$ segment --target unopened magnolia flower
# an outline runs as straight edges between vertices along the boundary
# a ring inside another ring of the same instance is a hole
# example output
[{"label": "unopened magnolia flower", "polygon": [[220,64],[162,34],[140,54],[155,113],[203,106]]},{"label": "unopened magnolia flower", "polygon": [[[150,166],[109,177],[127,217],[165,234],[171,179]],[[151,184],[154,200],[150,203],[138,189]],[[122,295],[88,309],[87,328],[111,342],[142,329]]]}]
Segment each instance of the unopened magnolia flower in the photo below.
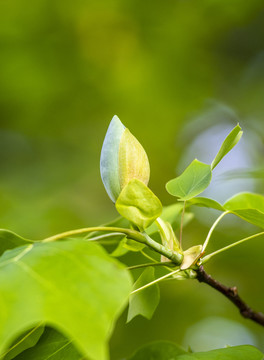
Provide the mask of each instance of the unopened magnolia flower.
[{"label": "unopened magnolia flower", "polygon": [[137,179],[141,181],[146,185],[148,184],[150,173],[149,161],[146,153],[142,146],[138,141],[122,123],[117,116],[114,116],[108,128],[104,141],[101,153],[100,166],[101,175],[106,191],[113,202],[115,203],[121,191],[130,180]]}]

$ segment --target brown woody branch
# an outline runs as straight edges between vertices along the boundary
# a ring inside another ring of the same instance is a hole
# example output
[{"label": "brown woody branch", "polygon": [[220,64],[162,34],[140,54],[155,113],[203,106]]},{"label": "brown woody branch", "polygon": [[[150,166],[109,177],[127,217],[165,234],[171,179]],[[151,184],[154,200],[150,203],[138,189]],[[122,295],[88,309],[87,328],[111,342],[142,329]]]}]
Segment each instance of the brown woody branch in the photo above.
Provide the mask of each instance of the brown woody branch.
[{"label": "brown woody branch", "polygon": [[255,322],[263,326],[264,326],[264,314],[260,312],[256,312],[251,309],[241,298],[238,294],[238,291],[236,287],[228,287],[222,284],[213,278],[205,272],[203,266],[200,266],[197,272],[197,279],[199,282],[207,284],[224,295],[226,297],[239,309],[241,315],[245,318],[250,319]]}]

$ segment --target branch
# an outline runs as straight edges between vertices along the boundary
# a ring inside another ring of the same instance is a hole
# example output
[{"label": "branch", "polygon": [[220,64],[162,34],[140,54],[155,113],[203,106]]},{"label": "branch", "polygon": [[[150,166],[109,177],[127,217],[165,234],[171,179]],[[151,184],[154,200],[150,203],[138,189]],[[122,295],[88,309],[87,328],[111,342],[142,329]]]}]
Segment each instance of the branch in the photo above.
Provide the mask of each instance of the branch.
[{"label": "branch", "polygon": [[202,283],[205,283],[221,293],[231,301],[239,310],[241,315],[245,318],[250,319],[255,322],[263,326],[264,326],[264,314],[260,312],[256,312],[251,309],[241,298],[238,294],[238,291],[236,287],[228,287],[220,283],[205,272],[203,266],[200,266],[197,271],[197,280]]}]

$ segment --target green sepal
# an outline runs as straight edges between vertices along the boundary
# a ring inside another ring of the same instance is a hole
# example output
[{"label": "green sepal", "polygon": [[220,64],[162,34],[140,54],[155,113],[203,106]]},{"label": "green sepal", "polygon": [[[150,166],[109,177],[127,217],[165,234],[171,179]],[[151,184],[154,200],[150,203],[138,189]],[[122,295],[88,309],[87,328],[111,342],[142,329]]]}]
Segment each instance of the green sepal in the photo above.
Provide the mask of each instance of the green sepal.
[{"label": "green sepal", "polygon": [[128,219],[131,223],[135,225],[142,231],[151,225],[160,215],[162,211],[162,205],[160,201],[157,197],[144,183],[137,179],[132,179],[123,189],[120,194],[117,200],[115,205],[117,210],[124,218]]}]

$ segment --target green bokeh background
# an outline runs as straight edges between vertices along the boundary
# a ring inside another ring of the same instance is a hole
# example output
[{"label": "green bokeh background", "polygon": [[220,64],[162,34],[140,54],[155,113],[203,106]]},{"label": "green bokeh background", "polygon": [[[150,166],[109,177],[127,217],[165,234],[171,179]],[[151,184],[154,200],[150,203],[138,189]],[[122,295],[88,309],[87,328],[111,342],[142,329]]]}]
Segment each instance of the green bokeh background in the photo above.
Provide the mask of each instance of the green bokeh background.
[{"label": "green bokeh background", "polygon": [[[1,0],[0,6],[0,226],[30,238],[42,238],[65,230],[104,223],[114,218],[117,214],[101,183],[99,168],[100,151],[107,127],[113,115],[117,114],[143,145],[149,156],[151,167],[150,187],[166,205],[174,201],[165,191],[164,184],[189,163],[184,154],[197,135],[213,126],[233,126],[238,119],[249,139],[248,151],[255,150],[250,158],[253,170],[263,168],[264,64],[264,5],[262,0],[175,0],[166,2],[129,0],[74,1],[44,0],[33,1]],[[111,341],[111,359],[120,359],[147,341],[165,339],[186,345],[185,333],[193,324],[210,316],[217,316],[236,321],[249,329],[257,346],[263,350],[263,332],[260,327],[241,318],[237,311],[221,296],[205,286],[191,281],[163,283],[161,301],[152,322],[139,318],[125,326],[125,315],[120,320]],[[263,240],[259,239],[217,258],[206,267],[215,277],[229,285],[237,285],[243,296],[254,308],[264,311],[263,255],[264,247]],[[216,232],[212,249],[258,230],[233,219]],[[184,233],[186,244],[202,243],[209,228],[201,217],[216,217],[202,212],[199,219],[191,223]],[[264,189],[262,171],[256,171],[254,189],[260,192]],[[206,153],[206,144],[199,144],[200,148]],[[221,330],[227,332],[228,324]],[[199,155],[192,153],[192,159]],[[205,339],[204,351],[208,345]]]}]

